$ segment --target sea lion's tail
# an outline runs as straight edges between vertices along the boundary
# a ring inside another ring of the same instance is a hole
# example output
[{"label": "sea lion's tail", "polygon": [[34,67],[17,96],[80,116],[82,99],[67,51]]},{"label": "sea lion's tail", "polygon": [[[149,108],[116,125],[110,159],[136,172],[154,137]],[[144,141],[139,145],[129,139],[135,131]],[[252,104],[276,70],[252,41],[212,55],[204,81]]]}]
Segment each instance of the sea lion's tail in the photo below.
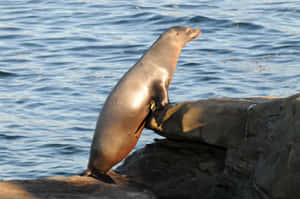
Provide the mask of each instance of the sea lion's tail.
[{"label": "sea lion's tail", "polygon": [[108,174],[100,172],[93,172],[89,169],[87,169],[87,170],[80,174],[78,175],[83,176],[87,176],[91,177],[96,178],[96,179],[106,183],[115,184],[115,182]]}]

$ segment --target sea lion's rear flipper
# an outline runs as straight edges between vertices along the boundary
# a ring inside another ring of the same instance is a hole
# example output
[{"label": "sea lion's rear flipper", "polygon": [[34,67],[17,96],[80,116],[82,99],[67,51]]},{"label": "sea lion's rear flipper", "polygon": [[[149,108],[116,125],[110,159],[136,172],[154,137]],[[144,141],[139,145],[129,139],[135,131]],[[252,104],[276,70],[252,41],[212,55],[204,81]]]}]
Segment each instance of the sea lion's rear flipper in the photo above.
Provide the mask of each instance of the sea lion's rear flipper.
[{"label": "sea lion's rear flipper", "polygon": [[95,172],[97,173],[93,173],[89,176],[96,178],[96,179],[106,183],[112,184],[116,184],[114,180],[107,174],[103,173],[99,173]]},{"label": "sea lion's rear flipper", "polygon": [[108,174],[96,172],[92,172],[89,170],[87,170],[82,173],[78,175],[83,176],[87,176],[91,177],[96,178],[96,179],[106,183],[112,184],[116,184],[115,182]]}]

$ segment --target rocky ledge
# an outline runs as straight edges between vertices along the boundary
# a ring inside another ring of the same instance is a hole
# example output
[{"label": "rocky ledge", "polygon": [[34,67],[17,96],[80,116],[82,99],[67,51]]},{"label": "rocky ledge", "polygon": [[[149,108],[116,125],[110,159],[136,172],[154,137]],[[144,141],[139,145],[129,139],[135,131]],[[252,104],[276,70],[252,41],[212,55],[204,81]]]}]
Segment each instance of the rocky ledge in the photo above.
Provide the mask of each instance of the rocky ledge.
[{"label": "rocky ledge", "polygon": [[25,198],[30,199],[55,198],[166,198],[237,199],[300,199],[300,94],[286,98],[259,97],[241,99],[223,98],[184,102],[169,107],[159,115],[153,115],[146,126],[166,138],[147,145],[131,154],[115,172],[109,173],[117,184],[107,184],[88,177],[75,176],[71,177],[59,177],[25,181],[20,180],[0,182],[0,198]]},{"label": "rocky ledge", "polygon": [[128,181],[127,176],[117,174],[114,172],[110,172],[109,174],[115,182],[115,184],[108,184],[91,177],[78,176],[66,177],[54,177],[30,180],[13,180],[0,182],[0,198],[3,199],[117,199],[121,198],[128,199],[155,199],[156,197],[151,191],[146,189],[143,185]]}]

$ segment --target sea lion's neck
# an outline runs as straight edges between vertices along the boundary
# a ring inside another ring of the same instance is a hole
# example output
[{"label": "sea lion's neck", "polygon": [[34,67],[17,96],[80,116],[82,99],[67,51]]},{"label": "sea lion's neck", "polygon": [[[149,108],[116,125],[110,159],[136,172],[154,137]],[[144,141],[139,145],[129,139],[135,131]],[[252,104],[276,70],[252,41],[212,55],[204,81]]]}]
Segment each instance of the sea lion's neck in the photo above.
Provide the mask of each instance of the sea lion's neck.
[{"label": "sea lion's neck", "polygon": [[178,44],[168,41],[161,40],[163,41],[157,40],[152,46],[145,55],[147,58],[151,59],[153,64],[154,63],[158,66],[167,69],[170,75],[173,76],[174,70],[175,72],[177,62],[181,52],[182,46],[181,48]]}]

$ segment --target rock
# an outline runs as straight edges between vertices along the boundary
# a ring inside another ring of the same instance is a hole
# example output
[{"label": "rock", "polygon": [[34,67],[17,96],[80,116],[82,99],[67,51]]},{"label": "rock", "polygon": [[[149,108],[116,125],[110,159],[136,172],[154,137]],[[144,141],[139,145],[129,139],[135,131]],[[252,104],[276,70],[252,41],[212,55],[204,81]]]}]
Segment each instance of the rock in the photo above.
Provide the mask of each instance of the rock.
[{"label": "rock", "polygon": [[179,198],[200,198],[215,186],[217,176],[221,175],[224,168],[225,152],[222,148],[217,148],[206,145],[202,145],[196,142],[175,141],[169,140],[157,140],[154,144],[149,144],[143,148],[135,152],[125,160],[124,164],[117,168],[117,172],[128,175],[133,180],[145,185],[148,189],[152,190],[160,198],[170,198],[174,199]]},{"label": "rock", "polygon": [[162,141],[157,141],[133,153],[117,170],[122,174],[128,174],[150,189],[161,198],[193,198],[216,199],[300,199],[300,94],[286,98],[260,98],[238,99],[214,99],[180,103],[170,107],[160,115],[153,115],[146,127],[153,129],[161,135],[168,138]]},{"label": "rock", "polygon": [[146,189],[140,185],[128,182],[125,176],[120,176],[115,174],[111,174],[112,178],[116,181],[116,184],[110,184],[104,183],[91,177],[74,176],[70,177],[55,177],[38,179],[30,180],[15,180],[0,182],[0,198],[3,199],[72,199],[94,199],[98,198],[109,199],[126,198],[130,199],[134,198],[139,199],[154,199],[156,198],[152,192]]},{"label": "rock", "polygon": [[274,100],[270,102],[258,104],[254,107],[248,113],[245,129],[247,135],[244,140],[239,146],[227,148],[226,161],[226,165],[222,177],[222,186],[226,185],[226,189],[222,188],[218,189],[219,193],[226,194],[230,189],[232,194],[229,198],[277,199],[281,198],[288,199],[295,199],[300,198],[300,190],[297,188],[300,187],[300,156],[295,155],[300,153],[300,145],[299,141],[300,133],[300,95],[296,95],[288,98]]},{"label": "rock", "polygon": [[146,127],[153,130],[160,135],[172,139],[199,141],[206,143],[226,148],[237,145],[242,141],[245,136],[245,125],[249,110],[258,104],[274,100],[274,97],[259,97],[255,98],[238,99],[230,98],[214,98],[205,100],[201,100],[193,102],[185,102],[176,104],[176,105],[167,107],[164,113],[158,116],[154,114],[150,117]]},{"label": "rock", "polygon": [[258,143],[260,148],[257,150],[258,156],[257,163],[254,168],[253,182],[256,192],[260,197],[279,198],[284,198],[293,199],[300,198],[300,117],[300,95],[296,95],[283,100],[279,100],[273,103],[264,104],[256,107],[249,115],[249,121],[248,130],[250,139]]}]

